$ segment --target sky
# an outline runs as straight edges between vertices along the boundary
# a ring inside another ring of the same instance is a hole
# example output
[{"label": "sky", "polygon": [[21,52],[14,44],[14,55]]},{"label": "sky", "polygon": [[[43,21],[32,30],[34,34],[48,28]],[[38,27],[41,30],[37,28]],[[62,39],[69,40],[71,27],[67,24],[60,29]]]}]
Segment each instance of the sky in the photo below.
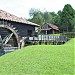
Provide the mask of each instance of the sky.
[{"label": "sky", "polygon": [[53,11],[57,13],[59,10],[62,10],[65,4],[71,4],[71,5],[75,10],[75,0],[0,0],[0,9],[6,11],[19,17],[25,18],[29,18],[29,11],[31,8],[40,9],[42,11],[46,11],[53,12]]}]

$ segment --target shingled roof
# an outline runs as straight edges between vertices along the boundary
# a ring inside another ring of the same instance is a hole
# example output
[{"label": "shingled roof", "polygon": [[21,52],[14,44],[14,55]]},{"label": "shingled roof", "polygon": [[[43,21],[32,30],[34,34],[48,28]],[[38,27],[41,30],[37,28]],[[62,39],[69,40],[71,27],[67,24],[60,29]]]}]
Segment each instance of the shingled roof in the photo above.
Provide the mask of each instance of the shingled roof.
[{"label": "shingled roof", "polygon": [[59,30],[58,26],[51,24],[46,23],[53,29],[58,30]]},{"label": "shingled roof", "polygon": [[14,15],[2,10],[0,10],[0,19],[2,19],[12,21],[16,22],[23,23],[36,26],[41,26],[37,24],[36,24],[26,20],[27,19],[20,18]]},{"label": "shingled roof", "polygon": [[49,30],[54,29],[55,30],[59,30],[59,27],[55,25],[47,23],[40,29],[43,30]]}]

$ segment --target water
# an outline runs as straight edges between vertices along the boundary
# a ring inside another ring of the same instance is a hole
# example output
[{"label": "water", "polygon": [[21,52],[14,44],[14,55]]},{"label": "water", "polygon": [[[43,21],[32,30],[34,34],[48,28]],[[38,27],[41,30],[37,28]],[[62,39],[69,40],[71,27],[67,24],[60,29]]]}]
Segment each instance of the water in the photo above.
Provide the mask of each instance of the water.
[{"label": "water", "polygon": [[0,50],[0,56],[1,56],[8,53],[12,52],[18,49],[17,47],[4,47],[4,49],[2,50]]}]

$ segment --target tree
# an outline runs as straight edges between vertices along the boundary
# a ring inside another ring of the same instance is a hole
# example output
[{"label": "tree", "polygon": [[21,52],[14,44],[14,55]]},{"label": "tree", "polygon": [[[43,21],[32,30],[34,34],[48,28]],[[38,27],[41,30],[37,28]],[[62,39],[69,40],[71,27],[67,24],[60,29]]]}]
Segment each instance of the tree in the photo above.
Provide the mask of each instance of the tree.
[{"label": "tree", "polygon": [[73,23],[72,25],[74,16],[74,10],[70,4],[66,4],[64,7],[60,17],[62,18],[60,18],[61,20],[61,25],[63,26],[61,26],[63,30],[68,32],[69,30],[69,32],[72,31],[73,25],[72,27]]},{"label": "tree", "polygon": [[40,10],[36,9],[33,8],[33,10],[31,7],[31,11],[30,9],[29,14],[31,18],[29,19],[28,20],[32,22],[36,23],[42,26],[43,25],[46,23],[54,23],[54,19],[56,15],[55,12],[50,12],[44,11],[46,12],[41,12]]},{"label": "tree", "polygon": [[56,25],[63,31],[68,31],[66,32],[70,31],[69,32],[73,30],[74,32],[75,26],[75,11],[70,4],[66,4],[61,12],[60,9],[57,14],[54,12],[49,12],[47,11],[43,12],[38,9],[31,8],[31,10],[29,12],[30,18],[28,20],[32,22],[36,23],[42,26],[43,25],[46,23],[51,23]]},{"label": "tree", "polygon": [[37,13],[37,15],[32,18],[31,21],[40,25],[43,25],[43,16],[42,18],[41,14]]},{"label": "tree", "polygon": [[52,15],[50,14],[51,13],[46,11],[43,13],[44,23],[51,23],[52,21]]},{"label": "tree", "polygon": [[73,28],[72,31],[75,32],[75,14],[74,12],[74,17],[72,23]]},{"label": "tree", "polygon": [[31,18],[29,19],[28,20],[32,22],[36,23],[40,25],[43,25],[44,19],[43,18],[43,14],[40,10],[32,8],[31,9],[29,12],[29,14]]}]

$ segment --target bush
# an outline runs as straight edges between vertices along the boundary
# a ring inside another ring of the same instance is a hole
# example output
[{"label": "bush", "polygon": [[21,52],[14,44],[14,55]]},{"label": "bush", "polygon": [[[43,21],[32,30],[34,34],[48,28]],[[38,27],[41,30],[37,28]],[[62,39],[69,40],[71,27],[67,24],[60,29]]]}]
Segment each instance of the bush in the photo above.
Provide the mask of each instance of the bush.
[{"label": "bush", "polygon": [[74,38],[75,36],[75,32],[69,32],[65,33],[60,34],[69,38]]}]

